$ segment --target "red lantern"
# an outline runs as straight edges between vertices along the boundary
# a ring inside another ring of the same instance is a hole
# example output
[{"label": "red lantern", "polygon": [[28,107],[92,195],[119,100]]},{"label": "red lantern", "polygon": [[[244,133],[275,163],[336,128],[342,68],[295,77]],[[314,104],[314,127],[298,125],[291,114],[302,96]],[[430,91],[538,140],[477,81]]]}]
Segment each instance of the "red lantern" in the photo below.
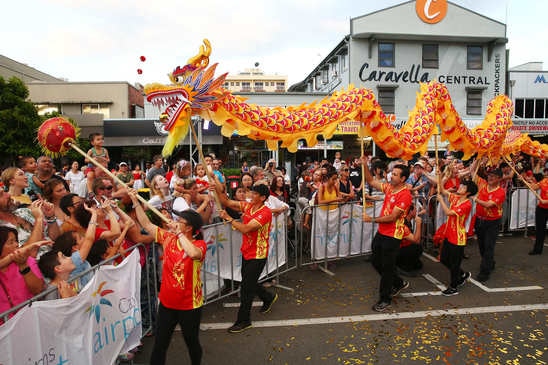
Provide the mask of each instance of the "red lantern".
[{"label": "red lantern", "polygon": [[146,57],[144,56],[140,56],[140,60],[141,62],[145,62],[146,61]]},{"label": "red lantern", "polygon": [[76,142],[79,132],[78,128],[74,126],[71,122],[64,118],[60,117],[55,117],[44,121],[39,128],[37,137],[38,141],[45,153],[52,156],[56,156],[64,154],[71,148],[71,144]]},{"label": "red lantern", "polygon": [[143,73],[142,69],[138,68],[140,69],[137,69],[137,73],[140,75]]}]

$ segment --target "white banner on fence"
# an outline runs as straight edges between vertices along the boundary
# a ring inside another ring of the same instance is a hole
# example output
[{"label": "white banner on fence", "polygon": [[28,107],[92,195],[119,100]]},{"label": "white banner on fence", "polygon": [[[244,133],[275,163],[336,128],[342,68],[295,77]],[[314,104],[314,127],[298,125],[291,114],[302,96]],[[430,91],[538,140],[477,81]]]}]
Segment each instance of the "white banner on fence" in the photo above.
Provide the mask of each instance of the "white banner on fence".
[{"label": "white banner on fence", "polygon": [[134,250],[119,266],[104,265],[100,268],[85,288],[75,297],[64,299],[36,302],[20,311],[0,328],[0,364],[113,364],[119,354],[137,346],[141,337],[140,289],[140,275],[139,254],[138,250]]},{"label": "white banner on fence", "polygon": [[[204,271],[215,276],[219,275],[225,279],[231,279],[237,281],[241,281],[241,267],[242,259],[240,250],[242,239],[242,235],[239,231],[233,230],[229,224],[218,225],[205,229],[203,233],[208,249],[204,265]],[[286,215],[280,215],[272,219],[270,235],[270,246],[268,256],[267,264],[261,276],[264,277],[286,263]]]},{"label": "white banner on fence", "polygon": [[512,193],[511,200],[511,208],[509,229],[511,230],[522,229],[528,226],[535,226],[535,212],[538,202],[536,196],[532,192],[527,189],[517,189]]},{"label": "white banner on fence", "polygon": [[[372,239],[376,230],[376,225],[369,223],[363,223],[362,218],[363,206],[355,204],[344,204],[333,210],[325,210],[320,207],[314,207],[312,220],[311,251],[312,259],[319,260],[327,258],[343,257],[371,252],[371,247]],[[367,214],[371,216],[379,216],[382,207],[382,203],[378,203],[373,207],[366,207]]]}]

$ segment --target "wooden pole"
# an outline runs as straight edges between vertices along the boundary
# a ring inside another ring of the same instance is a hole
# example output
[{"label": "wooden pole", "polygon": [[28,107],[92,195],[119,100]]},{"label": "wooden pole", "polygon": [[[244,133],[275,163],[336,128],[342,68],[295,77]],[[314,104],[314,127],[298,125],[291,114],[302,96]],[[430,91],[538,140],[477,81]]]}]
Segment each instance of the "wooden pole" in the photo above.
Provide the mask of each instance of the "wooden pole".
[{"label": "wooden pole", "polygon": [[361,156],[363,156],[364,160],[361,167],[362,175],[362,205],[365,211],[366,202],[365,183],[365,163],[367,163],[364,153],[364,145],[363,136],[360,137],[361,143]]},{"label": "wooden pole", "polygon": [[[120,185],[124,185],[126,184],[117,177],[113,174],[106,168],[91,156],[89,156],[75,144],[71,142],[70,147],[71,147],[94,164],[95,166],[99,168]],[[148,203],[149,202],[137,193],[137,197],[139,201],[146,205],[148,209],[149,209],[164,221],[164,222],[169,223],[172,221],[166,217],[159,211],[154,207]]]},{"label": "wooden pole", "polygon": [[[436,168],[436,172],[441,178],[441,172],[439,164],[438,149],[437,134],[438,133],[434,134],[435,154]],[[441,185],[440,187],[441,181],[441,179],[438,179],[437,188],[437,194],[439,195],[441,191]]]}]

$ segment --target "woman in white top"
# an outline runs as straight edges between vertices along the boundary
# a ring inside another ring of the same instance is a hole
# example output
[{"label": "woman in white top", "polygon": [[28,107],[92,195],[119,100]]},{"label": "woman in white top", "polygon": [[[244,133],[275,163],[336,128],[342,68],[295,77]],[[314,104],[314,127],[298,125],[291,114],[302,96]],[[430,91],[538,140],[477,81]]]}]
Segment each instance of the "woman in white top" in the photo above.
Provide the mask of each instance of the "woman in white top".
[{"label": "woman in white top", "polygon": [[169,191],[169,182],[164,176],[160,175],[156,175],[152,180],[151,185],[151,197],[148,202],[151,205],[156,208],[162,207],[162,203],[172,200],[172,197]]},{"label": "woman in white top", "polygon": [[71,167],[71,168],[65,175],[65,179],[69,184],[69,189],[71,193],[78,193],[78,191],[81,181],[85,179],[85,176],[83,172],[79,169],[79,164],[77,161],[73,161]]}]

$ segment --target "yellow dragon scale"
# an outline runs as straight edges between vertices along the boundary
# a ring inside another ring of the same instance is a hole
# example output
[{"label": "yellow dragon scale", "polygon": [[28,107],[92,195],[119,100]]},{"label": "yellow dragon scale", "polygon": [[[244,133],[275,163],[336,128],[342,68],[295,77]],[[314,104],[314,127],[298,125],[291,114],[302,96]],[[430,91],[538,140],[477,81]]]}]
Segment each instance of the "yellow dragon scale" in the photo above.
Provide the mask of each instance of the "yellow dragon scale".
[{"label": "yellow dragon scale", "polygon": [[329,140],[340,123],[348,121],[360,121],[359,136],[372,136],[376,144],[391,158],[411,159],[414,154],[426,152],[431,134],[440,132],[442,140],[447,140],[452,149],[464,152],[465,158],[477,153],[494,159],[521,151],[537,157],[548,157],[548,146],[532,141],[525,135],[505,141],[507,132],[512,125],[513,106],[508,96],[500,95],[489,102],[483,122],[477,127],[469,129],[456,112],[447,89],[443,84],[434,81],[420,86],[414,109],[410,111],[408,120],[399,131],[394,128],[369,89],[350,87],[318,102],[291,107],[263,107],[246,103],[245,99],[222,88],[226,74],[214,79],[216,64],[208,67],[211,48],[208,41],[204,40],[205,47],[183,67],[177,67],[169,76],[173,84],[169,85],[152,84],[145,87],[146,98],[168,115],[166,127],[170,134],[169,144],[164,147],[163,155],[170,155],[177,142],[186,137],[180,132],[188,129],[183,127],[190,122],[190,114],[198,115],[219,125],[224,136],[229,137],[235,133],[256,140],[265,140],[269,149],[274,150],[281,146],[295,153],[299,139],[305,139],[308,146],[315,146],[319,134]]}]

